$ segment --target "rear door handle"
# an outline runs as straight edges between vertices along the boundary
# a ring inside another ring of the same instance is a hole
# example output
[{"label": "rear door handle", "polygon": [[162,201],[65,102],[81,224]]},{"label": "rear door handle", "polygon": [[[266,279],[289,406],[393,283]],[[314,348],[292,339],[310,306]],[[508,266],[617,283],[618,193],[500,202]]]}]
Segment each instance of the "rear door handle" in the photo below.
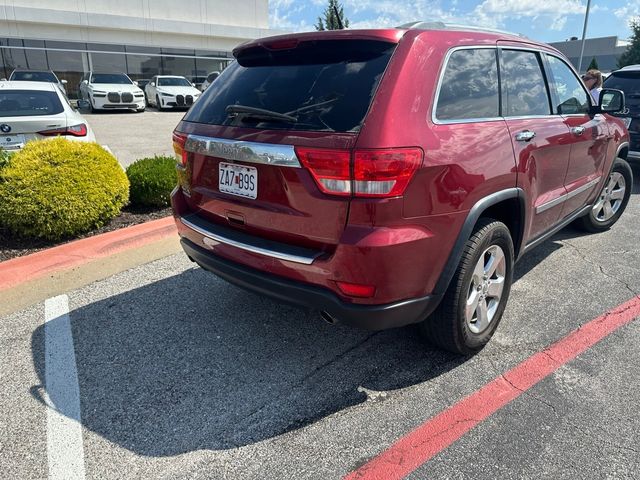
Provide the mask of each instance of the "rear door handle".
[{"label": "rear door handle", "polygon": [[529,131],[530,130],[526,130],[516,134],[515,137],[516,141],[524,142],[528,142],[531,140],[536,136],[535,132]]},{"label": "rear door handle", "polygon": [[582,135],[585,131],[585,127],[583,126],[579,126],[575,127],[572,127],[571,129],[571,133],[577,136],[578,136]]}]

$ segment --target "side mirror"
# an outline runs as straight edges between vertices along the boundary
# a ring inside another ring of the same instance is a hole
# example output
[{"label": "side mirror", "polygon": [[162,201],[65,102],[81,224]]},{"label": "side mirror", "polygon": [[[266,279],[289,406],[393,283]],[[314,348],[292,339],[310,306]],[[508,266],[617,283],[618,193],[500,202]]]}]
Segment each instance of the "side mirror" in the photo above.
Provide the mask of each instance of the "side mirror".
[{"label": "side mirror", "polygon": [[84,85],[87,85],[88,84],[88,80],[85,79],[84,81],[83,79],[81,83]]},{"label": "side mirror", "polygon": [[61,84],[66,85],[68,84],[66,83],[68,83],[66,79],[60,79]]},{"label": "side mirror", "polygon": [[155,85],[156,87],[155,82],[151,82],[150,85],[150,86],[155,87]]},{"label": "side mirror", "polygon": [[91,106],[90,105],[88,101],[83,99],[79,99],[77,102],[77,105],[78,109],[87,109]]},{"label": "side mirror", "polygon": [[600,93],[600,95],[598,107],[599,113],[622,113],[625,109],[625,96],[623,91],[614,89],[603,89]]},{"label": "side mirror", "polygon": [[136,86],[138,86],[138,82],[137,81],[133,81],[133,84]]},{"label": "side mirror", "polygon": [[195,83],[191,82],[193,83],[191,83],[192,87],[196,87]]}]

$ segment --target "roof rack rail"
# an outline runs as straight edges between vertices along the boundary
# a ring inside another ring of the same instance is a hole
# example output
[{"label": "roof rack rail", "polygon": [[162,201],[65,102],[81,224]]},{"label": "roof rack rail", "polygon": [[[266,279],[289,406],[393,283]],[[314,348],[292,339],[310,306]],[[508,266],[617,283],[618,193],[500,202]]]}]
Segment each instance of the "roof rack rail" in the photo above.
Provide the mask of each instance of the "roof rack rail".
[{"label": "roof rack rail", "polygon": [[471,31],[506,34],[526,38],[525,36],[521,34],[503,30],[491,28],[476,26],[457,24],[447,23],[439,21],[416,21],[403,24],[395,28],[406,29],[433,30],[448,30]]}]

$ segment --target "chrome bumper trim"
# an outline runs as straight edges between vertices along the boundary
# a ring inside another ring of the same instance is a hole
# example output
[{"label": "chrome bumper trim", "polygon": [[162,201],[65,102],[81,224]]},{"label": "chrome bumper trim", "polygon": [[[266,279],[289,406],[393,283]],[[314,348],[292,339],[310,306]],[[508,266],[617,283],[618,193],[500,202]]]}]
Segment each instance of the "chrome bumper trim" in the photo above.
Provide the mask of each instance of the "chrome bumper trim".
[{"label": "chrome bumper trim", "polygon": [[284,167],[301,167],[293,146],[286,145],[250,142],[202,136],[201,135],[188,135],[184,149],[189,152],[211,156],[228,160],[233,160],[252,163],[274,165]]},{"label": "chrome bumper trim", "polygon": [[308,265],[312,264],[315,259],[320,255],[320,252],[312,256],[305,256],[286,253],[264,248],[226,237],[212,232],[181,217],[180,219],[181,223],[192,230],[217,243],[228,245],[250,252],[282,260]]}]

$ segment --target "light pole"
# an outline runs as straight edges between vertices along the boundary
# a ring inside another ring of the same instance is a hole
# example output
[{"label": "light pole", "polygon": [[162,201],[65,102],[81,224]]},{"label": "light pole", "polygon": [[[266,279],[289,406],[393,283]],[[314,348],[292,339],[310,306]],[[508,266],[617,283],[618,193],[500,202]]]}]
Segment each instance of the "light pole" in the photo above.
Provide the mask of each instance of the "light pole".
[{"label": "light pole", "polygon": [[583,29],[581,45],[581,49],[578,68],[578,73],[581,73],[582,62],[584,53],[586,33],[590,8],[591,0],[587,0],[587,4]]}]

